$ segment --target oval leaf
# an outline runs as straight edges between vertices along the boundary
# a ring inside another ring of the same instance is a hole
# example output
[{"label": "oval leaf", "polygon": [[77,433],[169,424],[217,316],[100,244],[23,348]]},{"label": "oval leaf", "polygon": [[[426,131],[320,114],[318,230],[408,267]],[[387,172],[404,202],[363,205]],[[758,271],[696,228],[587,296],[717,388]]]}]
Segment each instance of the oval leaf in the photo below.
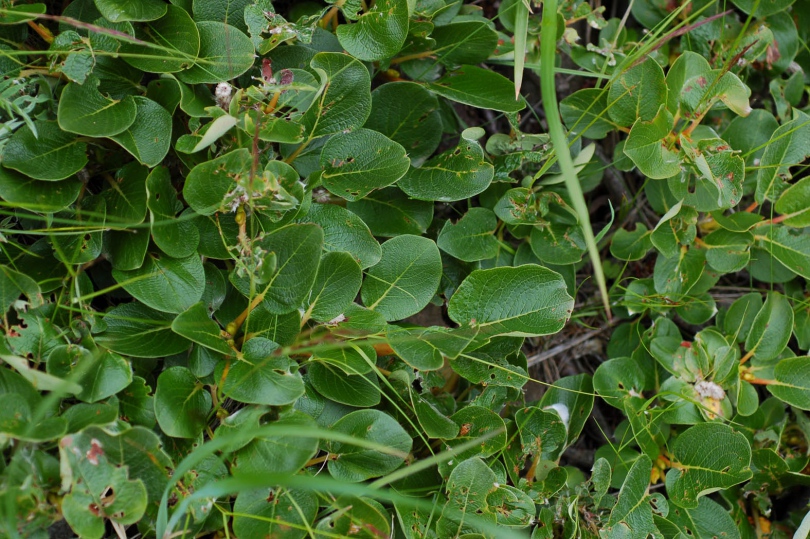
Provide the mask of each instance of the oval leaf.
[{"label": "oval leaf", "polygon": [[4,147],[2,158],[3,166],[16,170],[36,180],[54,181],[65,179],[81,170],[87,164],[86,144],[79,141],[77,137],[61,130],[55,122],[40,122],[34,122],[36,134],[29,125],[24,125],[13,134]]},{"label": "oval leaf", "polygon": [[423,237],[408,235],[402,235],[389,240],[382,245],[382,259],[369,270],[361,290],[362,301],[368,308],[381,314],[389,321],[402,319],[420,312],[430,301],[436,292],[441,278],[442,266],[439,250],[433,241]]},{"label": "oval leaf", "polygon": [[201,299],[205,286],[204,268],[199,256],[195,255],[182,259],[175,259],[150,253],[141,268],[130,271],[112,270],[113,277],[126,291],[146,305],[160,311],[171,313],[182,313]]},{"label": "oval leaf", "polygon": [[751,464],[751,448],[747,439],[742,433],[736,432],[729,426],[718,423],[702,423],[689,428],[677,437],[671,447],[673,468],[666,473],[666,488],[672,503],[685,508],[694,508],[699,506],[699,498],[710,493],[733,486],[752,477]]},{"label": "oval leaf", "polygon": [[158,423],[163,431],[169,436],[181,438],[195,438],[200,434],[207,424],[207,416],[212,404],[211,396],[205,388],[187,368],[178,366],[166,369],[158,376],[154,402],[155,412]]},{"label": "oval leaf", "polygon": [[392,184],[401,178],[408,170],[410,163],[404,148],[381,133],[367,129],[359,129],[349,133],[335,135],[328,140],[321,153],[320,164],[323,170],[321,176],[322,183],[331,193],[351,201],[361,199],[375,189],[379,189]]},{"label": "oval leaf", "polygon": [[545,335],[555,333],[561,329],[572,312],[574,301],[568,294],[565,282],[560,275],[544,267],[528,264],[514,268],[506,267],[474,271],[463,281],[450,300],[448,310],[449,317],[461,325],[474,327],[485,333],[506,335],[527,336]]}]

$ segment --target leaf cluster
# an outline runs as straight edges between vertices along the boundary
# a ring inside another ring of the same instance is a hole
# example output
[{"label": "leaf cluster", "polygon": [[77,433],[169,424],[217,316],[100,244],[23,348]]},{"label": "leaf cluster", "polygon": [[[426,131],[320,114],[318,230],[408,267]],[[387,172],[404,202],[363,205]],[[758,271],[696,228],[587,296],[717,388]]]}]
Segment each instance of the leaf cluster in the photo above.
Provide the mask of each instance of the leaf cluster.
[{"label": "leaf cluster", "polygon": [[[65,7],[13,1],[0,5],[0,296],[3,334],[0,346],[0,536],[48,537],[47,527],[62,519],[80,537],[198,537],[525,537],[789,537],[803,515],[784,501],[810,482],[810,291],[810,183],[805,167],[810,147],[808,0],[736,1],[729,9],[711,0],[678,5],[636,0],[626,18],[604,19],[604,9],[579,0],[539,5],[523,0],[504,0],[495,8],[448,0],[277,2],[266,0],[75,0]],[[530,356],[553,335],[589,324],[603,325],[608,342],[598,366],[548,382],[542,397],[526,398],[536,373]],[[550,106],[547,91],[557,72],[575,74],[576,88]],[[604,215],[589,215],[583,194],[612,201]],[[530,84],[538,73],[545,82],[544,110],[536,109]],[[572,453],[588,451],[592,470],[572,465]],[[575,71],[541,61],[566,56]]]}]

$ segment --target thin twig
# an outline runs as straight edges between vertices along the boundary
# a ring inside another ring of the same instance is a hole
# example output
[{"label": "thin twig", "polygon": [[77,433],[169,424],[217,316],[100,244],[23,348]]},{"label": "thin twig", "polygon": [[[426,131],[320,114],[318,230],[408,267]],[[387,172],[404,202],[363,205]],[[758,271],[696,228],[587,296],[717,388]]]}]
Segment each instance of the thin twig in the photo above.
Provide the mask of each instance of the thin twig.
[{"label": "thin twig", "polygon": [[541,353],[530,356],[527,359],[527,364],[529,368],[566,351],[584,342],[589,340],[607,330],[612,324],[606,324],[605,326],[588,332],[576,338],[563,343]]},{"label": "thin twig", "polygon": [[647,59],[648,55],[659,48],[665,43],[671,39],[685,34],[699,27],[709,23],[717,19],[733,13],[733,10],[729,10],[716,14],[694,23],[677,29],[660,38],[653,47],[633,63],[630,67],[633,67]]}]

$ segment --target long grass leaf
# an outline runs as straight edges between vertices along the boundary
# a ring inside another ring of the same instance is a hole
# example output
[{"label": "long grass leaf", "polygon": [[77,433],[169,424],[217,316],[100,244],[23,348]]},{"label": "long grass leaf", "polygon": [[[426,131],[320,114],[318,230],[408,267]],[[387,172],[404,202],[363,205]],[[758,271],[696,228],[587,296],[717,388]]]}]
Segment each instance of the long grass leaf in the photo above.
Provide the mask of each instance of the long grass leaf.
[{"label": "long grass leaf", "polygon": [[549,134],[558,159],[566,187],[580,222],[599,289],[608,318],[612,318],[607,286],[582,189],[575,170],[559,114],[554,73],[557,27],[557,0],[544,0],[541,28],[541,93],[549,129]]},{"label": "long grass leaf", "polygon": [[514,28],[514,69],[515,91],[515,100],[519,99],[523,76],[526,51],[528,28],[528,23],[530,10],[528,4],[529,0],[518,0],[516,7],[516,12]]}]

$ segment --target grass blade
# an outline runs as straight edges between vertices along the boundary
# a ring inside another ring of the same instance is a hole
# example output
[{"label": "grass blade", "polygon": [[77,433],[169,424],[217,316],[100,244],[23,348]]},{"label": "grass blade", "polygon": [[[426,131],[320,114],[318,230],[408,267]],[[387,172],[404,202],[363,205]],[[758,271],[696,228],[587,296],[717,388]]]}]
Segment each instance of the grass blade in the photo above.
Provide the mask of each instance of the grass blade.
[{"label": "grass blade", "polygon": [[543,4],[543,13],[541,27],[541,92],[551,140],[556,152],[566,187],[581,225],[597,282],[608,319],[612,318],[606,282],[582,189],[575,171],[568,144],[561,122],[557,100],[554,72],[557,28],[557,0],[545,0]]},{"label": "grass blade", "polygon": [[526,51],[529,15],[530,9],[528,4],[529,0],[519,0],[516,5],[516,12],[514,28],[514,64],[515,98],[517,101],[520,97],[520,91],[522,84]]}]

